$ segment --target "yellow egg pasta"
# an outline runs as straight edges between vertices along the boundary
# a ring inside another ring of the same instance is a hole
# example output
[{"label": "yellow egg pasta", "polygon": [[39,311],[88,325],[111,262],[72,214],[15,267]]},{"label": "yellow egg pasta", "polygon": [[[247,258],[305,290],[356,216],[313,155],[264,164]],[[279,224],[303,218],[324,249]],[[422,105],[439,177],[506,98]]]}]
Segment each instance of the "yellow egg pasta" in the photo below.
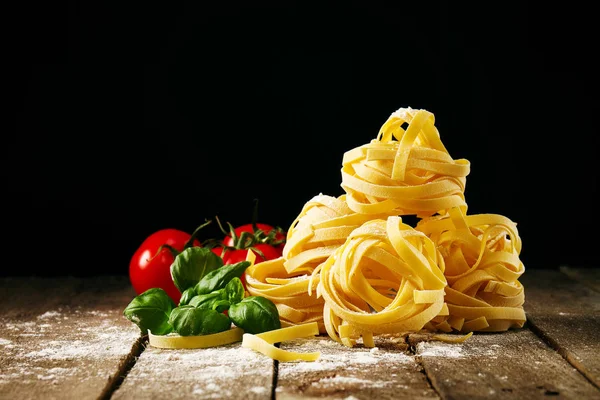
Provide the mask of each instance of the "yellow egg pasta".
[{"label": "yellow egg pasta", "polygon": [[319,335],[318,324],[314,322],[301,324],[291,327],[286,327],[273,330],[257,334],[256,335],[270,344],[293,340],[293,339]]},{"label": "yellow egg pasta", "polygon": [[308,287],[311,276],[304,272],[288,273],[284,266],[284,256],[252,265],[245,271],[246,287],[250,295],[264,297],[272,301],[278,309],[282,328],[310,322],[317,322],[321,332],[325,332],[323,321],[323,299],[308,294]]},{"label": "yellow egg pasta", "polygon": [[331,338],[350,347],[355,344],[358,336],[362,336],[365,346],[373,343],[372,335],[418,331],[444,310],[444,289],[446,285],[444,274],[444,260],[432,241],[424,234],[405,224],[400,216],[390,216],[385,219],[377,219],[366,222],[352,232],[344,243],[323,263],[313,271],[310,292],[316,284],[317,295],[325,300],[323,316],[326,330]]},{"label": "yellow egg pasta", "polygon": [[257,334],[243,333],[242,347],[248,348],[261,353],[275,360],[282,362],[305,361],[317,361],[320,357],[320,352],[301,353],[282,349],[274,346],[273,343],[279,343],[300,338],[314,336],[319,334],[317,323],[311,322],[295,326],[282,328]]},{"label": "yellow egg pasta", "polygon": [[278,348],[267,342],[255,335],[245,333],[243,336],[242,347],[251,349],[265,355],[274,360],[282,362],[305,361],[314,361],[318,360],[320,356],[320,352],[316,352],[304,353],[285,350]]},{"label": "yellow egg pasta", "polygon": [[260,263],[249,268],[246,273],[247,288],[250,294],[266,297],[273,301],[278,309],[282,326],[290,326],[310,322],[317,322],[322,333],[326,333],[323,322],[323,299],[308,295],[308,283],[314,269],[328,258],[346,239],[352,231],[374,217],[373,215],[357,214],[348,207],[344,195],[336,197],[320,194],[307,201],[288,230],[282,258]]},{"label": "yellow egg pasta", "polygon": [[236,326],[226,331],[213,334],[192,336],[168,335],[155,335],[148,331],[149,345],[158,348],[173,349],[190,349],[214,347],[233,343],[241,341],[243,338],[244,331]]},{"label": "yellow egg pasta", "polygon": [[466,215],[465,211],[458,207],[449,210],[447,215],[422,219],[416,224],[416,229],[426,234],[436,244],[445,261],[445,276],[448,283],[445,298],[448,308],[448,315],[438,317],[432,320],[429,328],[448,332],[453,331],[467,332],[478,331],[505,331],[511,328],[522,327],[526,320],[524,309],[524,289],[518,279],[526,271],[520,257],[522,243],[515,223],[506,217],[495,214],[482,214]]},{"label": "yellow egg pasta", "polygon": [[[247,289],[250,294],[269,298],[277,307],[283,328],[316,322],[320,332],[349,347],[353,347],[361,340],[364,347],[375,347],[374,335],[430,332],[432,340],[463,342],[476,331],[502,331],[525,325],[524,290],[518,279],[525,269],[520,259],[521,242],[515,223],[505,217],[494,214],[467,215],[468,206],[465,197],[466,178],[470,172],[470,161],[452,158],[442,142],[432,112],[408,107],[396,110],[381,127],[377,136],[368,143],[345,152],[342,159],[341,184],[344,193],[337,197],[320,194],[307,201],[287,232],[286,243],[280,258],[253,265],[246,270]],[[401,217],[414,214],[419,220],[415,227],[406,224]],[[276,356],[259,338],[249,337],[253,344]]]},{"label": "yellow egg pasta", "polygon": [[284,265],[289,274],[298,271],[312,272],[317,266],[328,258],[336,248],[343,244],[350,233],[365,222],[375,218],[385,218],[386,215],[374,215],[359,214],[351,210],[346,203],[346,195],[336,197],[320,194],[307,201],[301,211],[288,229],[286,243],[283,250]]},{"label": "yellow egg pasta", "polygon": [[434,123],[434,115],[426,110],[417,110],[409,107],[396,110],[382,126],[377,137],[369,143],[350,150],[344,154],[342,164],[342,187],[347,195],[347,204],[353,211],[363,214],[384,214],[430,216],[437,213],[444,214],[447,209],[458,206],[466,208],[466,203],[464,195],[466,178],[470,171],[470,162],[465,159],[454,160],[450,155],[441,141],[439,133]]}]

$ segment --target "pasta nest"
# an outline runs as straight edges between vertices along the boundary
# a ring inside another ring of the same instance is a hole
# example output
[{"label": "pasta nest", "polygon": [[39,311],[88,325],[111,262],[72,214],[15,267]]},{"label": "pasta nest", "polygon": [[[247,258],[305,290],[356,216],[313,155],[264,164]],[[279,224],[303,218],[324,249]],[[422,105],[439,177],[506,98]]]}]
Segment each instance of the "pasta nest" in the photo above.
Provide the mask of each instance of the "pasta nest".
[{"label": "pasta nest", "polygon": [[527,319],[523,307],[525,295],[523,285],[517,280],[526,270],[520,258],[522,243],[515,223],[506,217],[495,214],[482,214],[466,215],[465,211],[459,208],[453,208],[444,216],[438,216],[422,219],[416,224],[416,229],[424,233],[435,242],[445,261],[445,276],[448,282],[445,299],[450,314],[446,317],[438,317],[432,321],[431,328],[448,332],[454,330],[463,332],[482,331],[505,331],[513,327],[522,327]]},{"label": "pasta nest", "polygon": [[[288,230],[282,257],[254,265],[246,271],[246,281],[248,292],[253,295],[263,296],[273,301],[279,312],[280,320],[284,326],[295,325],[315,321],[319,324],[319,332],[326,333],[323,323],[324,299],[317,297],[315,293],[308,294],[309,279],[317,266],[324,262],[335,250],[343,244],[352,231],[371,219],[378,216],[357,214],[348,207],[345,194],[337,197],[319,194],[306,202]],[[318,283],[319,276],[312,277],[312,283]]]},{"label": "pasta nest", "polygon": [[[390,216],[385,219],[376,219],[369,221],[352,231],[345,242],[323,263],[313,271],[312,277],[318,280],[316,287],[317,295],[325,299],[324,316],[325,328],[331,338],[351,347],[359,335],[371,342],[373,334],[398,333],[417,331],[439,314],[445,314],[444,297],[445,278],[443,258],[433,242],[423,233],[402,222],[402,217]],[[310,291],[315,286],[311,283]]]},{"label": "pasta nest", "polygon": [[342,176],[342,187],[347,195],[347,204],[355,212],[365,214],[376,214],[415,215],[422,217],[445,213],[447,209],[457,206],[466,207],[464,192],[466,183],[466,178],[470,171],[470,162],[465,159],[454,160],[449,154],[441,140],[439,133],[434,123],[434,114],[425,110],[417,110],[409,107],[399,109],[392,114],[381,128],[378,136],[369,143],[350,150],[344,153],[341,172]]},{"label": "pasta nest", "polygon": [[[353,230],[372,218],[374,215],[361,215],[354,212],[346,205],[345,194],[337,197],[320,194],[315,196],[306,203],[288,230],[282,258],[257,264],[245,272],[249,294],[265,296],[274,302],[280,314],[280,319],[285,326],[316,321],[319,325],[320,332],[325,333],[323,322],[323,312],[324,300],[308,293],[309,277],[318,265],[325,261],[346,239]],[[312,282],[318,281],[318,276]]]},{"label": "pasta nest", "polygon": [[338,247],[342,245],[353,230],[369,220],[380,217],[385,219],[385,215],[369,215],[356,213],[347,206],[345,194],[337,197],[320,194],[307,201],[301,211],[291,225],[287,232],[286,243],[283,250],[284,264],[286,269],[289,273],[300,272],[306,272],[311,273],[318,265],[326,260]]},{"label": "pasta nest", "polygon": [[323,321],[324,300],[308,294],[311,275],[304,273],[288,273],[284,267],[284,257],[279,258],[262,262],[251,266],[245,271],[246,289],[250,295],[264,297],[272,301],[278,309],[279,317],[282,327],[292,326],[312,322],[317,322],[321,334],[326,332]]}]

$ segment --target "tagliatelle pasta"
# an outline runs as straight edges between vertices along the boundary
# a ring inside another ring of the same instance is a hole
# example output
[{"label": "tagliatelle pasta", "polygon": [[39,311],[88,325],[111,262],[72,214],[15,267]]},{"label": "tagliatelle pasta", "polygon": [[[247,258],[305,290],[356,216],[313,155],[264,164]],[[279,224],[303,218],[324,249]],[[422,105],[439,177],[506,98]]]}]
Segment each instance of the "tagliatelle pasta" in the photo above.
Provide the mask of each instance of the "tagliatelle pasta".
[{"label": "tagliatelle pasta", "polygon": [[255,335],[270,344],[283,342],[299,338],[318,335],[319,333],[318,324],[314,322],[310,322],[290,327],[286,327],[265,332],[257,334]]},{"label": "tagliatelle pasta", "polygon": [[[468,209],[464,194],[471,163],[465,159],[453,159],[442,142],[432,112],[408,107],[396,110],[382,126],[376,138],[344,153],[341,172],[344,194],[336,198],[320,194],[307,202],[289,229],[282,257],[252,266],[246,272],[247,289],[252,294],[269,298],[277,305],[282,326],[296,326],[309,321],[318,323],[320,332],[351,348],[361,337],[364,347],[374,347],[374,335],[427,331],[437,333],[430,339],[461,343],[475,331],[500,331],[523,326],[525,319],[523,308],[524,290],[518,279],[525,269],[519,259],[521,244],[515,224],[507,218],[494,214],[466,215]],[[416,215],[420,220],[416,228],[404,224],[403,215]],[[456,331],[466,333],[460,337],[444,334]]]},{"label": "tagliatelle pasta", "polygon": [[495,214],[481,214],[467,215],[461,208],[452,208],[447,215],[425,218],[417,223],[416,229],[428,235],[440,250],[445,261],[445,276],[448,282],[445,299],[449,313],[432,320],[429,328],[449,332],[454,330],[462,332],[483,331],[505,331],[514,327],[522,327],[526,320],[524,309],[524,289],[518,279],[526,271],[520,257],[522,243],[515,223],[506,217]]},{"label": "tagliatelle pasta", "polygon": [[277,307],[282,327],[292,326],[316,321],[321,332],[325,332],[323,321],[323,299],[307,294],[311,275],[304,273],[289,274],[284,267],[285,260],[283,257],[251,265],[245,272],[246,288],[250,295],[264,297],[272,301]]},{"label": "tagliatelle pasta", "polygon": [[315,352],[305,353],[295,352],[278,348],[272,345],[276,343],[306,337],[318,335],[319,331],[317,323],[312,322],[290,327],[282,328],[254,335],[253,334],[245,333],[242,340],[242,347],[249,348],[265,355],[271,358],[282,362],[303,361],[317,361],[320,357],[320,352]]},{"label": "tagliatelle pasta", "polygon": [[386,218],[368,221],[353,231],[345,242],[323,263],[313,271],[312,277],[318,280],[317,295],[325,299],[324,316],[325,329],[331,338],[350,347],[354,345],[358,336],[362,336],[365,346],[373,345],[372,334],[399,333],[420,330],[433,318],[448,311],[444,306],[444,290],[446,283],[444,273],[444,260],[432,241],[423,233],[402,222],[402,217],[391,216]]},{"label": "tagliatelle pasta", "polygon": [[155,335],[148,331],[149,345],[158,348],[173,349],[184,349],[206,348],[230,344],[241,341],[243,337],[244,331],[236,326],[226,331],[213,334],[192,336],[166,335]]},{"label": "tagliatelle pasta", "polygon": [[320,194],[307,201],[288,230],[282,258],[253,265],[246,272],[247,291],[251,294],[265,297],[273,301],[278,309],[283,327],[310,322],[317,322],[322,333],[326,333],[323,321],[323,300],[308,294],[309,279],[316,267],[323,262],[342,244],[353,230],[374,216],[357,214],[348,207],[344,195],[336,197]]},{"label": "tagliatelle pasta", "polygon": [[386,215],[374,215],[358,214],[351,209],[346,202],[346,196],[341,194],[338,198],[326,195],[320,194],[307,201],[301,211],[288,230],[286,242],[283,252],[285,270],[289,273],[301,271],[311,273],[321,263],[326,260],[333,251],[345,242],[350,233],[365,222],[377,218],[385,218]]},{"label": "tagliatelle pasta", "polygon": [[469,160],[452,158],[441,141],[439,133],[434,123],[434,115],[426,110],[416,110],[409,107],[396,110],[382,126],[377,137],[367,144],[355,148],[346,152],[343,157],[342,168],[342,187],[347,195],[347,204],[353,211],[363,214],[378,214],[415,215],[423,217],[444,213],[447,209],[458,206],[466,208],[466,203],[464,195],[466,178],[470,171]]}]

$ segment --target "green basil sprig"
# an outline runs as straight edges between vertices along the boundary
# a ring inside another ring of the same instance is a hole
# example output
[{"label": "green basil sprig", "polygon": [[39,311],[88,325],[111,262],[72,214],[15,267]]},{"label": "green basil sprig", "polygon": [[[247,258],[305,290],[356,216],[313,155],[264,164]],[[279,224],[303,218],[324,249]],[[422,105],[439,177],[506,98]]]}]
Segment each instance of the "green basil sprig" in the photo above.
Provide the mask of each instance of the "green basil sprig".
[{"label": "green basil sprig", "polygon": [[210,309],[222,312],[229,309],[230,305],[240,302],[244,297],[245,293],[243,285],[239,277],[233,277],[223,289],[219,289],[207,294],[196,295],[190,300],[188,304],[201,309]]},{"label": "green basil sprig", "polygon": [[184,293],[188,288],[192,288],[204,277],[211,272],[220,269],[223,265],[223,259],[214,253],[209,248],[195,246],[187,248],[176,256],[170,267],[171,276],[174,283],[180,293]]},{"label": "green basil sprig", "polygon": [[178,305],[180,306],[189,304],[189,303],[195,295],[196,297],[195,288],[196,287],[191,287],[187,289],[181,294],[180,300]]},{"label": "green basil sprig", "polygon": [[216,290],[224,288],[234,277],[240,278],[243,273],[250,265],[250,261],[243,261],[233,264],[225,265],[208,273],[201,278],[195,287],[195,291],[198,295],[210,293]]},{"label": "green basil sprig", "polygon": [[247,333],[256,334],[272,330],[281,328],[278,310],[273,302],[266,298],[258,296],[248,296],[238,303],[230,306],[228,314],[235,325],[241,328]]},{"label": "green basil sprig", "polygon": [[211,334],[225,331],[231,328],[231,321],[228,316],[224,314],[211,309],[201,309],[188,305],[178,307],[172,310],[169,320],[175,331],[182,336],[199,335]]},{"label": "green basil sprig", "polygon": [[225,292],[227,296],[227,300],[228,300],[230,304],[236,304],[243,300],[245,293],[244,287],[242,282],[240,278],[234,276],[227,284],[225,288]]},{"label": "green basil sprig", "polygon": [[[171,276],[175,285],[182,294],[178,307],[162,288],[152,288],[134,298],[123,312],[124,316],[137,325],[144,334],[151,332],[156,335],[164,335],[174,332],[184,336],[209,334],[221,332],[231,328],[232,323],[250,333],[259,333],[280,328],[279,314],[275,304],[266,298],[253,296],[244,299],[245,291],[240,277],[251,264],[248,260],[224,266],[223,259],[206,247],[187,247],[181,253],[177,254],[170,268]],[[229,310],[227,315],[222,312]]]},{"label": "green basil sprig", "polygon": [[223,290],[218,290],[207,294],[199,295],[194,296],[189,303],[189,305],[193,306],[200,309],[213,309],[213,305],[214,303],[225,299],[226,297],[225,291]]},{"label": "green basil sprig", "polygon": [[174,329],[169,322],[170,315],[175,306],[174,302],[162,288],[152,288],[135,297],[123,311],[124,316],[138,326],[143,334],[147,334],[149,329],[153,334],[160,335],[164,335],[169,333]]}]

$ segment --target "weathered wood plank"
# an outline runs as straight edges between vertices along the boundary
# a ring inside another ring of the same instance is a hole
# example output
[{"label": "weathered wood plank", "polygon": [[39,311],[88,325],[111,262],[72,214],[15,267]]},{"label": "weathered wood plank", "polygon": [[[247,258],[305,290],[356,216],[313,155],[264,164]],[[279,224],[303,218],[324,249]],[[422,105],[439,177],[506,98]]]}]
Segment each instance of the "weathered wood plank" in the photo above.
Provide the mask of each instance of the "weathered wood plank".
[{"label": "weathered wood plank", "polygon": [[74,277],[54,278],[16,277],[0,278],[0,318],[8,318],[23,319],[32,317],[53,309],[70,304],[71,297],[75,295],[83,281]]},{"label": "weathered wood plank", "polygon": [[565,399],[583,399],[600,398],[600,391],[596,388],[558,354],[527,328],[499,333],[477,333],[462,343],[426,342],[419,341],[419,335],[411,335],[408,340],[415,345],[416,356],[421,362],[432,384],[443,399],[540,399],[549,396]]},{"label": "weathered wood plank", "polygon": [[249,349],[241,347],[241,343],[203,349],[161,349],[148,346],[141,355],[123,383],[113,396],[113,400],[136,399],[230,399],[271,399],[274,368],[273,360]]},{"label": "weathered wood plank", "polygon": [[600,292],[600,268],[578,268],[566,266],[561,266],[560,271],[569,277],[589,287],[598,292]]},{"label": "weathered wood plank", "polygon": [[299,339],[279,344],[282,349],[300,352],[321,352],[320,360],[310,362],[283,362],[278,364],[278,375],[276,393],[276,399],[344,398],[351,399],[435,399],[439,398],[428,382],[414,358],[407,350],[407,346],[403,341],[399,344],[395,339],[380,337],[376,339],[376,348],[370,349],[358,345],[353,348],[346,347],[334,341],[327,336],[319,336],[314,338]]},{"label": "weathered wood plank", "polygon": [[138,328],[123,317],[122,311],[135,295],[127,279],[119,277],[80,278],[7,278],[0,281],[0,398],[89,399],[95,399],[109,396],[128,362],[141,336]]},{"label": "weathered wood plank", "polygon": [[586,286],[564,276],[560,271],[548,270],[530,270],[524,274],[521,280],[525,287],[525,308],[530,328],[542,337],[596,386],[600,388],[600,293]]}]

